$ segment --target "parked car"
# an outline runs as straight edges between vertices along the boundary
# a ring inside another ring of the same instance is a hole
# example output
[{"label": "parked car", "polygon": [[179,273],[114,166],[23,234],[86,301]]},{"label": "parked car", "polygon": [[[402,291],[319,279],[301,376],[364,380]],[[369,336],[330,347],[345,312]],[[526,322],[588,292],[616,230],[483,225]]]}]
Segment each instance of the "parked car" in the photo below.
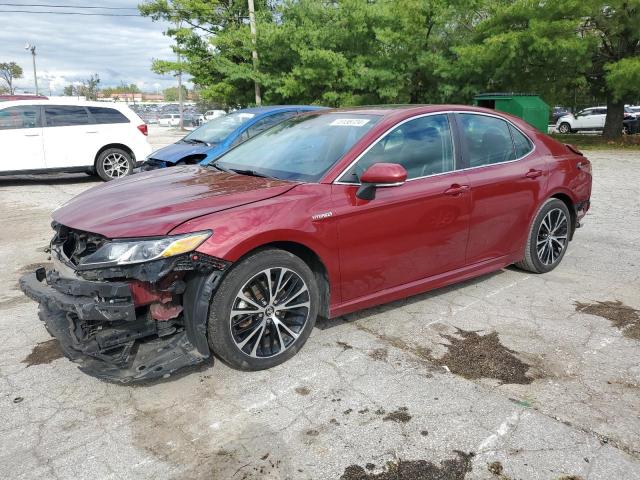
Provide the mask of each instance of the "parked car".
[{"label": "parked car", "polygon": [[19,94],[17,95],[0,95],[0,102],[10,101],[27,100],[47,100],[49,97],[38,95]]},{"label": "parked car", "polygon": [[219,110],[209,110],[205,112],[204,117],[204,122],[209,121],[226,115],[228,113],[224,110],[223,110],[217,109]]},{"label": "parked car", "polygon": [[559,118],[569,114],[571,113],[569,109],[565,107],[561,106],[557,106],[552,109],[551,116],[551,120],[554,125],[556,124]]},{"label": "parked car", "polygon": [[54,171],[96,173],[106,181],[131,174],[136,165],[150,153],[151,147],[147,139],[147,126],[133,111],[123,104],[96,102],[81,102],[58,104],[51,100],[6,101],[0,104],[0,156],[3,160],[0,166],[0,175],[49,172]]},{"label": "parked car", "polygon": [[178,142],[153,152],[141,167],[142,171],[178,165],[213,161],[232,148],[272,126],[287,119],[305,112],[317,110],[323,107],[305,106],[269,106],[243,109],[208,122],[191,132]]},{"label": "parked car", "polygon": [[[559,118],[556,124],[556,130],[562,134],[574,133],[582,131],[599,131],[603,129],[605,125],[607,110],[606,106],[596,107],[587,108],[579,112],[575,115],[569,114]],[[624,107],[623,131],[626,133],[634,133],[637,129],[637,123],[635,120],[634,112],[628,107]]]},{"label": "parked car", "polygon": [[173,114],[163,114],[159,116],[158,120],[158,124],[161,126],[179,126],[180,122],[180,115],[176,113],[171,113]]},{"label": "parked car", "polygon": [[[292,357],[306,342],[318,317],[331,318],[468,279],[514,264],[534,273],[550,272],[560,264],[574,234],[590,205],[591,163],[578,150],[551,139],[520,119],[491,110],[465,106],[394,106],[315,111],[286,121],[236,147],[208,167],[192,165],[144,173],[107,186],[94,187],[53,212],[52,270],[41,268],[20,278],[21,289],[40,304],[40,316],[67,356],[92,375],[123,382],[165,376],[182,367],[201,362],[213,352],[234,367],[248,371],[273,367]],[[101,210],[86,205],[109,205]]]}]

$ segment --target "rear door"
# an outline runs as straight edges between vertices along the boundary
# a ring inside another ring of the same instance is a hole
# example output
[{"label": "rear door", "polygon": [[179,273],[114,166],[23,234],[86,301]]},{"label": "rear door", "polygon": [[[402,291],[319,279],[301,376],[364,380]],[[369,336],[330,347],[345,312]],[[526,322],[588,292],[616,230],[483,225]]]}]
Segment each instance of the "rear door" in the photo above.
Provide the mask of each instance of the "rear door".
[{"label": "rear door", "polygon": [[[333,186],[334,209],[333,216],[337,218],[339,227],[342,301],[347,301],[459,268],[464,264],[468,233],[470,200],[466,172],[456,170],[456,161],[449,118],[446,113],[419,117],[401,124],[380,139],[351,167],[345,172]],[[397,163],[405,166],[409,179],[401,186],[378,188],[375,199],[367,202],[356,197],[359,176],[371,165],[378,162]]]},{"label": "rear door", "polygon": [[531,140],[512,124],[496,116],[474,113],[457,113],[456,117],[465,165],[471,192],[471,216],[466,261],[469,265],[502,257],[523,248],[530,222],[545,193],[548,174],[545,158],[537,153]]},{"label": "rear door", "polygon": [[46,168],[61,168],[90,166],[94,164],[96,151],[95,145],[99,142],[99,134],[95,125],[91,125],[88,111],[84,106],[72,105],[47,105],[43,106],[44,114],[44,124],[43,133]]},{"label": "rear door", "polygon": [[40,106],[15,106],[6,108],[0,110],[0,172],[41,169],[45,168],[43,145]]}]

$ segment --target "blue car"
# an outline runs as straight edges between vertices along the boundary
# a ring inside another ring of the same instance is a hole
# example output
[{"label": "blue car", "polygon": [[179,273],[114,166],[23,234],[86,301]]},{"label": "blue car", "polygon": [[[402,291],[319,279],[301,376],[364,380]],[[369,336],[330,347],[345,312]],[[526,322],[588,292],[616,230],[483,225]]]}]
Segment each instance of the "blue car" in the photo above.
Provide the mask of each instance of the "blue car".
[{"label": "blue car", "polygon": [[268,106],[242,109],[221,117],[216,118],[204,124],[191,132],[178,142],[153,152],[140,167],[141,172],[178,165],[200,163],[207,164],[215,160],[232,148],[241,143],[276,124],[302,113],[322,109],[326,107],[306,106]]}]

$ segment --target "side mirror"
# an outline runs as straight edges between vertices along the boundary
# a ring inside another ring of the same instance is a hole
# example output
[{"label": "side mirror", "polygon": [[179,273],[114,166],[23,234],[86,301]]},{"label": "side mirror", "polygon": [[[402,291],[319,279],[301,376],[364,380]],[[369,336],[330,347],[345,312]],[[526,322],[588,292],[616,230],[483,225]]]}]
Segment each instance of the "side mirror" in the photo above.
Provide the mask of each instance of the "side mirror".
[{"label": "side mirror", "polygon": [[395,163],[377,163],[370,166],[362,175],[360,179],[361,184],[356,193],[357,197],[364,200],[373,200],[375,197],[376,188],[381,187],[390,187],[403,185],[407,178],[407,172],[403,166]]}]

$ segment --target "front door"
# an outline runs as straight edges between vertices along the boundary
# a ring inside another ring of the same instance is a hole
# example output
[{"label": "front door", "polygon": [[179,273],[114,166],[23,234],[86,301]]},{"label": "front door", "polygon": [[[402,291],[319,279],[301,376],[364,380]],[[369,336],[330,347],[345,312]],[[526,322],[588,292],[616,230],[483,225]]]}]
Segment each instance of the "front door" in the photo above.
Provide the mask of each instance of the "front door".
[{"label": "front door", "polygon": [[529,224],[542,200],[546,187],[548,172],[545,158],[533,150],[533,144],[524,134],[502,119],[484,114],[460,113],[457,117],[465,164],[471,190],[471,214],[469,240],[466,264],[473,264],[502,257],[524,248],[524,242],[528,234]]},{"label": "front door", "polygon": [[[342,301],[353,300],[370,294],[459,268],[464,265],[467,242],[470,204],[467,175],[463,172],[455,171],[456,163],[449,118],[446,114],[421,116],[403,123],[377,141],[332,187],[333,213],[339,227]],[[377,188],[375,199],[367,201],[356,198],[359,176],[371,165],[378,162],[397,163],[405,166],[409,179],[401,186]]]},{"label": "front door", "polygon": [[0,109],[0,171],[36,170],[45,168],[40,110],[40,106],[17,106]]}]

